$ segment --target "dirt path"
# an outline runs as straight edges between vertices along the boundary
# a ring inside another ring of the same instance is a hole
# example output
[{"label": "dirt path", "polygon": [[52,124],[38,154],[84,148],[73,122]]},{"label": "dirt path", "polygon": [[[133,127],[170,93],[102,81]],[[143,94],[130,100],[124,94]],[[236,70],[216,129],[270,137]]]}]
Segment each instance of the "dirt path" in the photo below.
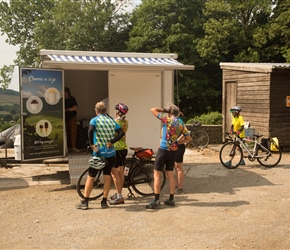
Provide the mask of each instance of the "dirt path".
[{"label": "dirt path", "polygon": [[[13,175],[13,169],[0,169],[0,249],[290,249],[290,216],[288,212],[290,205],[290,154],[284,154],[281,164],[275,168],[267,169],[254,162],[233,170],[229,170],[221,166],[218,157],[218,153],[212,150],[207,150],[203,153],[193,152],[187,152],[185,167],[186,171],[185,194],[175,196],[177,207],[169,208],[163,205],[160,210],[147,211],[144,206],[152,199],[139,197],[133,200],[126,200],[124,205],[117,206],[102,210],[100,206],[100,200],[90,203],[90,209],[86,211],[75,210],[75,205],[79,200],[75,189],[68,184],[55,184],[27,186],[5,186],[3,180],[16,178],[21,179],[17,174]],[[162,196],[162,200],[167,199],[168,187],[166,187]]]}]

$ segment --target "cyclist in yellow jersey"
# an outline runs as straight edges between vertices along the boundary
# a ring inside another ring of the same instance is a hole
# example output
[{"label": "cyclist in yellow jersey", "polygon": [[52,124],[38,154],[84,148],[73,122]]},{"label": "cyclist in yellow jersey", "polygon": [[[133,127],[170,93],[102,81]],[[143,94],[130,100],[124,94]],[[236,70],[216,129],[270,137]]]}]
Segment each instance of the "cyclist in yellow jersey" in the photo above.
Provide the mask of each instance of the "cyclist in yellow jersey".
[{"label": "cyclist in yellow jersey", "polygon": [[[124,204],[124,199],[122,195],[122,190],[124,183],[124,169],[125,161],[128,151],[128,146],[126,140],[126,135],[124,135],[121,139],[114,144],[114,148],[116,149],[116,163],[114,167],[112,168],[111,173],[115,186],[117,193],[111,196],[111,200],[108,204],[113,205]],[[126,115],[128,111],[128,106],[123,103],[119,103],[115,106],[116,116],[115,121],[119,124],[125,134],[127,134],[126,133],[128,129],[128,120],[126,119]]]},{"label": "cyclist in yellow jersey", "polygon": [[239,138],[243,138],[245,137],[244,124],[244,119],[241,114],[240,116],[241,108],[237,106],[234,107],[230,109],[230,111],[232,114],[233,115],[232,122],[230,130],[231,134],[234,133],[238,134],[241,137]]},{"label": "cyclist in yellow jersey", "polygon": [[[245,137],[244,124],[244,119],[242,115],[240,114],[241,110],[241,108],[237,106],[234,106],[234,107],[230,109],[230,111],[232,114],[233,115],[232,122],[231,126],[230,131],[231,134],[235,133],[239,135],[241,139]],[[239,164],[241,165],[245,165],[244,159],[241,160],[243,161]]]}]

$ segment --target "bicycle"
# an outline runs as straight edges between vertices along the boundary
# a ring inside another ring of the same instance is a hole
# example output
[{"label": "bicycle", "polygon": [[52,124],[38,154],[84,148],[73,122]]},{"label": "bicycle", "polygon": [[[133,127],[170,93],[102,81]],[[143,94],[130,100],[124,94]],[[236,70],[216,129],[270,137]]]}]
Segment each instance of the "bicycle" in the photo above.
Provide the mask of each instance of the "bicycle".
[{"label": "bicycle", "polygon": [[[150,196],[154,195],[154,160],[151,158],[138,158],[138,153],[144,149],[141,147],[130,147],[130,149],[134,151],[133,155],[131,157],[127,157],[125,161],[125,167],[129,167],[129,171],[127,176],[125,178],[123,187],[128,189],[129,192],[127,196],[129,198],[135,197],[134,192],[133,194],[132,189],[138,194],[142,196]],[[95,178],[92,191],[89,200],[95,200],[99,198],[103,195],[103,189],[104,181],[103,177],[102,170],[99,170]],[[84,199],[84,188],[86,181],[88,175],[89,167],[83,171],[79,178],[77,182],[76,188],[78,193],[80,197]],[[161,191],[165,185],[166,181],[166,173],[164,170],[161,181]]]},{"label": "bicycle", "polygon": [[187,148],[191,148],[189,149],[195,148],[202,149],[206,147],[209,143],[209,136],[207,132],[201,129],[200,128],[202,124],[201,122],[193,122],[192,127],[190,130],[190,134],[192,138],[192,141],[186,144]]},{"label": "bicycle", "polygon": [[[219,157],[221,162],[223,166],[229,169],[233,169],[238,167],[242,163],[243,158],[247,158],[248,160],[252,162],[256,160],[263,166],[268,168],[276,166],[280,161],[282,157],[282,153],[281,149],[275,141],[271,138],[262,138],[261,142],[258,140],[264,135],[253,135],[253,139],[241,138],[237,134],[233,137],[227,132],[228,139],[226,138],[228,142],[225,143],[220,150]],[[268,145],[272,144],[272,150]],[[247,154],[244,157],[244,153]]]}]

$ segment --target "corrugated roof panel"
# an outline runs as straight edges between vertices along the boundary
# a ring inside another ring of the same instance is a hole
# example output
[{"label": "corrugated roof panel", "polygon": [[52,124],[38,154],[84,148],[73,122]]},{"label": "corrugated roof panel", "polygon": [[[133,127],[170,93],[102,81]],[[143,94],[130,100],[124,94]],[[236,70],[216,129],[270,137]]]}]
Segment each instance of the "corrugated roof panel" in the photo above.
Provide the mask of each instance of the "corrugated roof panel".
[{"label": "corrugated roof panel", "polygon": [[290,70],[290,63],[237,63],[225,62],[221,62],[220,65],[221,69],[234,70],[242,71],[246,71],[261,72],[268,73],[273,71],[273,69],[285,69]]}]

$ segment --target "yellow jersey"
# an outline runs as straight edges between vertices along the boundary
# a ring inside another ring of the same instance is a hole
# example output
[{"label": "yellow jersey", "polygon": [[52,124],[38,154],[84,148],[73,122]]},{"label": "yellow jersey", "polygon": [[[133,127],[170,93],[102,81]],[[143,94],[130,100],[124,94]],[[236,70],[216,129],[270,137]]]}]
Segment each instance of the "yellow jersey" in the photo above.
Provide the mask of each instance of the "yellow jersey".
[{"label": "yellow jersey", "polygon": [[[244,126],[244,120],[242,116],[240,114],[239,117],[235,117],[235,115],[232,119],[233,131],[235,132],[239,130],[240,130],[241,127]],[[244,128],[240,135],[241,138],[244,138],[245,136],[245,131]]]}]

